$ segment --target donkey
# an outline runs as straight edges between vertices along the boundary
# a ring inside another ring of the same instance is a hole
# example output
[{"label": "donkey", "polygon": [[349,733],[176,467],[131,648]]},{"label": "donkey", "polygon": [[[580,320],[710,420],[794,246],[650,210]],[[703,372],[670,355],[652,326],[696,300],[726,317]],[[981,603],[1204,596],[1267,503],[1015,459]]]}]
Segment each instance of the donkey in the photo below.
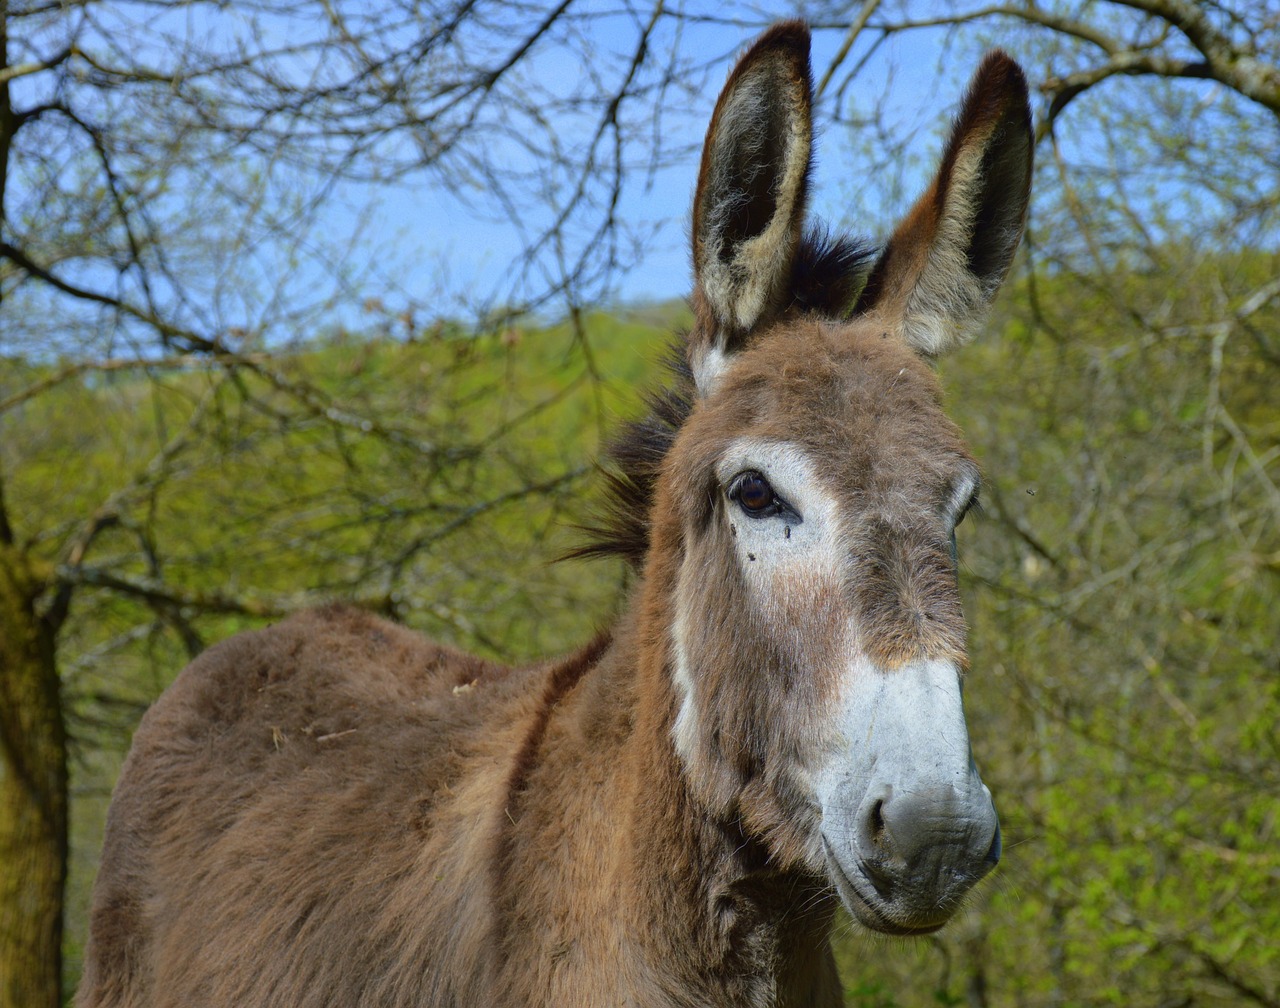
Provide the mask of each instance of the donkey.
[{"label": "donkey", "polygon": [[877,256],[863,243],[803,230],[811,141],[809,31],[788,21],[762,35],[732,70],[709,125],[693,207],[694,318],[672,384],[613,449],[612,514],[587,552],[625,555],[638,571],[629,605],[609,630],[568,658],[512,669],[457,652],[357,609],[332,605],[223,642],[192,662],[144,718],[112,799],[79,1006],[838,1006],[842,997],[828,938],[840,903],[866,928],[893,935],[923,935],[942,926],[1001,855],[994,804],[973,763],[960,698],[967,651],[954,556],[954,529],[978,494],[979,470],[943,407],[931,360],[970,337],[1008,270],[1024,226],[1032,149],[1026,85],[1018,66],[998,51],[981,62],[955,123],[935,180]]}]

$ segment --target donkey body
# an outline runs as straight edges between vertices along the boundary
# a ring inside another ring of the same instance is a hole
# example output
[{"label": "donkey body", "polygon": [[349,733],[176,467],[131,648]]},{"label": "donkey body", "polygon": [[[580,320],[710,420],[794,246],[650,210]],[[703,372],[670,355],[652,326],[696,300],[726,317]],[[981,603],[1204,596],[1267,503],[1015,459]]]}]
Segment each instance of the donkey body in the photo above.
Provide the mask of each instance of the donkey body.
[{"label": "donkey body", "polygon": [[1007,271],[1023,228],[1032,152],[1024,80],[1007,56],[989,55],[972,82],[934,182],[876,258],[860,245],[802,236],[811,137],[808,31],[793,21],[767,31],[732,71],[709,128],[694,206],[694,319],[677,382],[617,446],[613,524],[594,551],[626,554],[639,570],[630,605],[610,631],[567,659],[513,670],[461,654],[353,608],[322,608],[216,645],[187,668],[142,721],[112,802],[79,1003],[83,1006],[839,1005],[841,995],[827,938],[838,903],[874,930],[906,936],[938,929],[1000,856],[996,813],[972,763],[959,695],[966,650],[953,561],[954,529],[978,491],[977,467],[943,411],[930,359],[969,337]]}]

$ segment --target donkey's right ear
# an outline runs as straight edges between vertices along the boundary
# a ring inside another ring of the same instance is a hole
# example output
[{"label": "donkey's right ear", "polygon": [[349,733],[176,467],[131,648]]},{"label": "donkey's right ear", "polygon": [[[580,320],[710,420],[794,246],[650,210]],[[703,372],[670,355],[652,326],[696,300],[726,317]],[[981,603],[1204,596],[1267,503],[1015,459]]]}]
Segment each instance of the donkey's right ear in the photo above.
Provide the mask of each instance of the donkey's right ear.
[{"label": "donkey's right ear", "polygon": [[714,331],[695,334],[701,345],[690,345],[691,363],[702,395],[710,390],[722,356],[739,348],[747,333],[782,308],[802,227],[810,161],[811,129],[810,31],[798,20],[779,23],[764,34],[736,64],[717,103],[705,140],[693,211],[693,260],[696,298],[701,298],[714,320]]},{"label": "donkey's right ear", "polygon": [[966,94],[933,183],[894,232],[864,287],[857,311],[878,315],[886,330],[896,330],[918,352],[933,358],[968,340],[974,334],[1007,273],[1023,233],[1029,197],[1033,150],[1027,83],[1021,70],[1007,54],[997,51],[985,57]]}]

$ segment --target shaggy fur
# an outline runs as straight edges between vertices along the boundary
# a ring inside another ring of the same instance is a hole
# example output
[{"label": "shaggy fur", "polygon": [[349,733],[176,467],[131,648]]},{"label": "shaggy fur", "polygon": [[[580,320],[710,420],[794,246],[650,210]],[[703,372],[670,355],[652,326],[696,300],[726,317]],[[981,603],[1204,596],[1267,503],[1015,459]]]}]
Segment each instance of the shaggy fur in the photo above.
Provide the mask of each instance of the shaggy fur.
[{"label": "shaggy fur", "polygon": [[[1001,183],[1026,169],[1030,140],[1017,132],[1026,89],[1008,57],[990,57],[971,89],[937,180],[877,263],[854,316],[847,317],[871,266],[862,244],[800,238],[810,148],[808,33],[793,21],[766,32],[735,68],[711,123],[695,206],[695,325],[684,341],[674,383],[614,448],[614,520],[590,552],[625,555],[639,572],[629,606],[610,631],[565,659],[511,669],[446,648],[364,612],[335,605],[214,646],[184,670],[142,721],[112,801],[78,1003],[82,1008],[400,1006],[702,1006],[835,1008],[842,996],[827,938],[839,897],[821,842],[812,771],[835,745],[832,715],[854,647],[887,680],[910,662],[964,667],[964,631],[948,540],[976,467],[945,413],[914,312],[952,311],[970,325],[974,307],[912,292],[980,289],[988,299],[1014,251],[1007,234],[1025,213],[1025,195]],[[781,444],[815,472],[814,497],[837,511],[841,547],[769,576],[735,545],[742,516],[720,473],[732,444]],[[882,907],[848,904],[870,926],[899,935],[935,929],[992,863],[999,844],[950,841],[931,811],[915,837],[873,839],[887,860],[909,847],[925,871],[896,870]],[[960,230],[970,251],[955,255]]]}]

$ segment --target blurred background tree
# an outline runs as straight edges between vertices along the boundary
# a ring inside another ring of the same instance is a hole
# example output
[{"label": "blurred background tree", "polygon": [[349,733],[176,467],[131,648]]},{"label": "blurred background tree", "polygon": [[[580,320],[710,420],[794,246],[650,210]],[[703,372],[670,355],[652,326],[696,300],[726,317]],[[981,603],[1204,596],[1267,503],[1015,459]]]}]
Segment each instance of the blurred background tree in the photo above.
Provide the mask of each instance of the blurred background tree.
[{"label": "blurred background tree", "polygon": [[[977,753],[1006,816],[1009,857],[1001,886],[959,926],[902,956],[874,955],[860,965],[864,1003],[1140,1005],[1280,1004],[1280,846],[1280,734],[1280,659],[1276,561],[1280,554],[1280,375],[1275,334],[1280,331],[1280,76],[1277,72],[1280,12],[1274,4],[1138,2],[959,6],[941,18],[928,4],[877,5],[853,53],[901,44],[903,35],[938,33],[939,71],[997,42],[1018,54],[1038,87],[1038,165],[1026,253],[990,338],[944,364],[957,414],[988,470],[984,512],[963,544],[975,652],[969,700]],[[850,56],[831,77],[829,95],[855,94],[858,66]],[[885,123],[882,111],[852,103],[844,116],[853,125]],[[871,175],[887,191],[902,178],[889,159]]]},{"label": "blurred background tree", "polygon": [[[963,532],[976,670],[968,689],[976,749],[1005,815],[1010,848],[1001,882],[941,937],[907,947],[844,942],[850,1004],[1280,1004],[1277,717],[1280,713],[1280,447],[1277,218],[1280,192],[1280,12],[1269,1],[1201,4],[1181,0],[1032,4],[828,3],[764,12],[745,5],[425,3],[0,2],[0,768],[0,1005],[56,1005],[74,982],[106,796],[136,717],[185,660],[210,640],[324,597],[349,596],[462,645],[516,658],[568,648],[615,604],[621,571],[541,563],[569,543],[599,430],[609,414],[628,411],[679,306],[598,312],[660,235],[635,207],[656,195],[681,220],[710,103],[731,53],[776,15],[798,13],[813,22],[825,169],[846,178],[838,222],[874,232],[913,195],[941,124],[933,95],[954,95],[983,47],[1000,43],[1024,62],[1038,95],[1038,170],[1028,248],[989,336],[945,367],[957,414],[987,467],[986,514]],[[426,285],[376,222],[388,213],[429,248],[459,205],[508,236],[483,285],[443,257]]]}]

